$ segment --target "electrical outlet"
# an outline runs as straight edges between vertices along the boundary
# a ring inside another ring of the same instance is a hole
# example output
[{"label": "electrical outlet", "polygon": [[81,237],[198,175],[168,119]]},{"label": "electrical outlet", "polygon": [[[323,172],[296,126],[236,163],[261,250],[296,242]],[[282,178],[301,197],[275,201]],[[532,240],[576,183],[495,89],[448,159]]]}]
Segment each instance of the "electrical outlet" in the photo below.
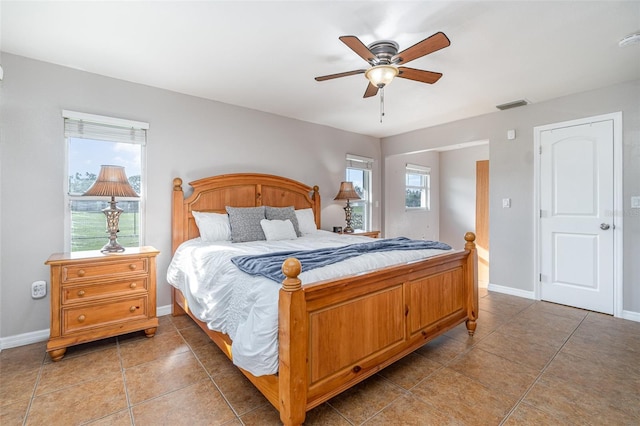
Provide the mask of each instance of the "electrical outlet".
[{"label": "electrical outlet", "polygon": [[47,285],[45,281],[37,281],[32,283],[31,288],[31,295],[33,299],[39,299],[45,297],[47,293]]}]

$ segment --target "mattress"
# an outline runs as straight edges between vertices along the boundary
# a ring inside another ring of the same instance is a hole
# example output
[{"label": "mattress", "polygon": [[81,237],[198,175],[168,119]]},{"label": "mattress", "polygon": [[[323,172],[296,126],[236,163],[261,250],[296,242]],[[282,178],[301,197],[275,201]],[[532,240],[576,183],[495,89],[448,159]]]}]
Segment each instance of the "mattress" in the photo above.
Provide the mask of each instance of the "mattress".
[{"label": "mattress", "polygon": [[[232,257],[295,250],[307,250],[340,246],[370,241],[369,237],[337,234],[319,230],[314,233],[305,235],[294,240],[272,241],[257,241],[242,243],[233,243],[229,241],[207,242],[197,238],[182,243],[174,255],[167,271],[167,281],[182,292],[192,313],[212,330],[228,334],[232,341],[233,363],[257,376],[275,374],[278,368],[278,299],[281,283],[261,276],[253,276],[239,270],[231,261]],[[325,280],[378,269],[382,267],[424,258],[443,253],[442,249],[391,251],[365,254],[330,265],[304,272],[299,275],[303,285]]]}]

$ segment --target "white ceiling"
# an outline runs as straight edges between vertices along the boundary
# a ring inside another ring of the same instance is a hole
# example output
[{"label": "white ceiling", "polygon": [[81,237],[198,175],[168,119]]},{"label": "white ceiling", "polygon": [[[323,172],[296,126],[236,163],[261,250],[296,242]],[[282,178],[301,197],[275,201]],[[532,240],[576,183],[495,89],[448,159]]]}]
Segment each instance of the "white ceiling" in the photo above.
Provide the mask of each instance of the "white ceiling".
[{"label": "white ceiling", "polygon": [[[383,1],[255,1],[183,1],[41,2],[4,0],[0,3],[1,29],[0,50],[103,75],[377,137],[387,136],[494,111],[496,105],[524,98],[534,103],[573,93],[640,78],[640,44],[619,48],[618,40],[640,29],[640,1],[579,1],[427,1],[417,2]],[[379,97],[362,99],[367,83],[362,74],[318,83],[313,77],[368,67],[366,63],[337,38],[342,35],[356,35],[366,44],[382,39],[393,39],[404,49],[440,30],[447,34],[452,46],[410,62],[408,66],[445,74],[434,86],[398,78],[385,89],[385,118],[379,123]],[[12,78],[6,69],[4,80]]]}]

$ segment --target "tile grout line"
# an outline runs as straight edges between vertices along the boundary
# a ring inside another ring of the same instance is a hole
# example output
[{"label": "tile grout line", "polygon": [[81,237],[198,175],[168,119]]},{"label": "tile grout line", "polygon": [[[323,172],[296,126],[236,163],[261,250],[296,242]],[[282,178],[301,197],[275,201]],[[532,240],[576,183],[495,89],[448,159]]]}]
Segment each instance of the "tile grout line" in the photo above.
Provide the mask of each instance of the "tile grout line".
[{"label": "tile grout line", "polygon": [[[362,425],[372,419],[394,403],[398,400],[404,396],[412,396],[409,391],[398,384],[394,382],[377,372],[377,373],[358,383],[358,384],[363,383],[368,380],[374,377],[378,377],[384,381],[390,383],[394,388],[398,388],[400,391],[396,397],[379,410],[375,412],[357,425]],[[346,418],[338,409],[330,405],[333,408],[346,420],[353,425],[355,423]],[[336,397],[340,395],[339,393]]]},{"label": "tile grout line", "polygon": [[[509,411],[504,417],[500,424],[503,425],[506,421],[520,405],[539,381],[548,368],[565,346],[578,329],[586,319],[588,314],[586,314],[579,323],[565,340],[548,362],[547,362],[531,385],[527,388],[523,394]],[[548,414],[555,418],[557,418],[556,416],[543,410],[539,407],[534,407]]]},{"label": "tile grout line", "polygon": [[[188,342],[179,329],[172,323],[178,333],[188,347],[192,354],[194,356],[198,363],[205,372],[207,376],[212,383],[218,391],[233,413],[238,421],[240,421],[243,426],[244,422],[241,420],[241,416],[239,414],[222,391],[222,390],[211,375],[202,362],[199,357],[193,349],[192,345]],[[261,406],[248,411],[246,414],[251,412],[261,407]],[[231,359],[227,361],[232,362]],[[216,345],[216,349],[218,349]]]},{"label": "tile grout line", "polygon": [[44,355],[42,359],[33,389],[32,394],[27,405],[22,425],[26,426],[29,415],[33,402],[36,397],[36,391],[39,384],[44,367],[46,358],[48,356],[48,352],[45,351]]},{"label": "tile grout line", "polygon": [[[353,426],[354,424],[354,422],[353,422],[346,417],[335,407],[329,402],[332,400],[329,400],[324,403],[328,406],[335,412],[343,419],[348,423]],[[369,420],[368,418],[365,422]]]},{"label": "tile grout line", "polygon": [[118,358],[120,366],[123,383],[128,412],[130,417],[130,422],[132,426],[135,426],[135,420],[133,415],[132,406],[129,394],[126,377],[125,370],[121,354],[121,349],[120,338],[118,335],[116,338],[116,346]]},{"label": "tile grout line", "polygon": [[[195,383],[188,384],[157,395],[151,398],[141,401],[136,404],[130,405],[131,409],[138,405],[140,405],[160,398],[169,395],[173,393],[187,388],[199,382],[193,382]],[[202,366],[209,380],[211,380],[210,376],[202,364],[199,359],[191,349],[191,347],[186,341],[177,328],[176,329],[185,342],[192,354],[200,365]],[[176,357],[181,355],[186,352],[182,352],[184,353],[170,354],[162,357]],[[131,367],[131,368],[146,364],[156,360],[151,360],[145,362]],[[206,380],[205,378],[200,381]],[[133,420],[133,414],[132,417]]]}]

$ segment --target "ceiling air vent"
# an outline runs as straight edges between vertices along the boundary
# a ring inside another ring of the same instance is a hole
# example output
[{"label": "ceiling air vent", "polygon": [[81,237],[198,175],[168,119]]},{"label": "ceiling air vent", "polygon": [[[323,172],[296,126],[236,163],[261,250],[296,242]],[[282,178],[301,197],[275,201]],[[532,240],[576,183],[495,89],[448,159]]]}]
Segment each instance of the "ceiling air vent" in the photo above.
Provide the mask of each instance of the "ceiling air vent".
[{"label": "ceiling air vent", "polygon": [[523,99],[521,100],[514,101],[499,105],[495,106],[500,110],[504,110],[513,108],[527,105],[529,102]]}]

